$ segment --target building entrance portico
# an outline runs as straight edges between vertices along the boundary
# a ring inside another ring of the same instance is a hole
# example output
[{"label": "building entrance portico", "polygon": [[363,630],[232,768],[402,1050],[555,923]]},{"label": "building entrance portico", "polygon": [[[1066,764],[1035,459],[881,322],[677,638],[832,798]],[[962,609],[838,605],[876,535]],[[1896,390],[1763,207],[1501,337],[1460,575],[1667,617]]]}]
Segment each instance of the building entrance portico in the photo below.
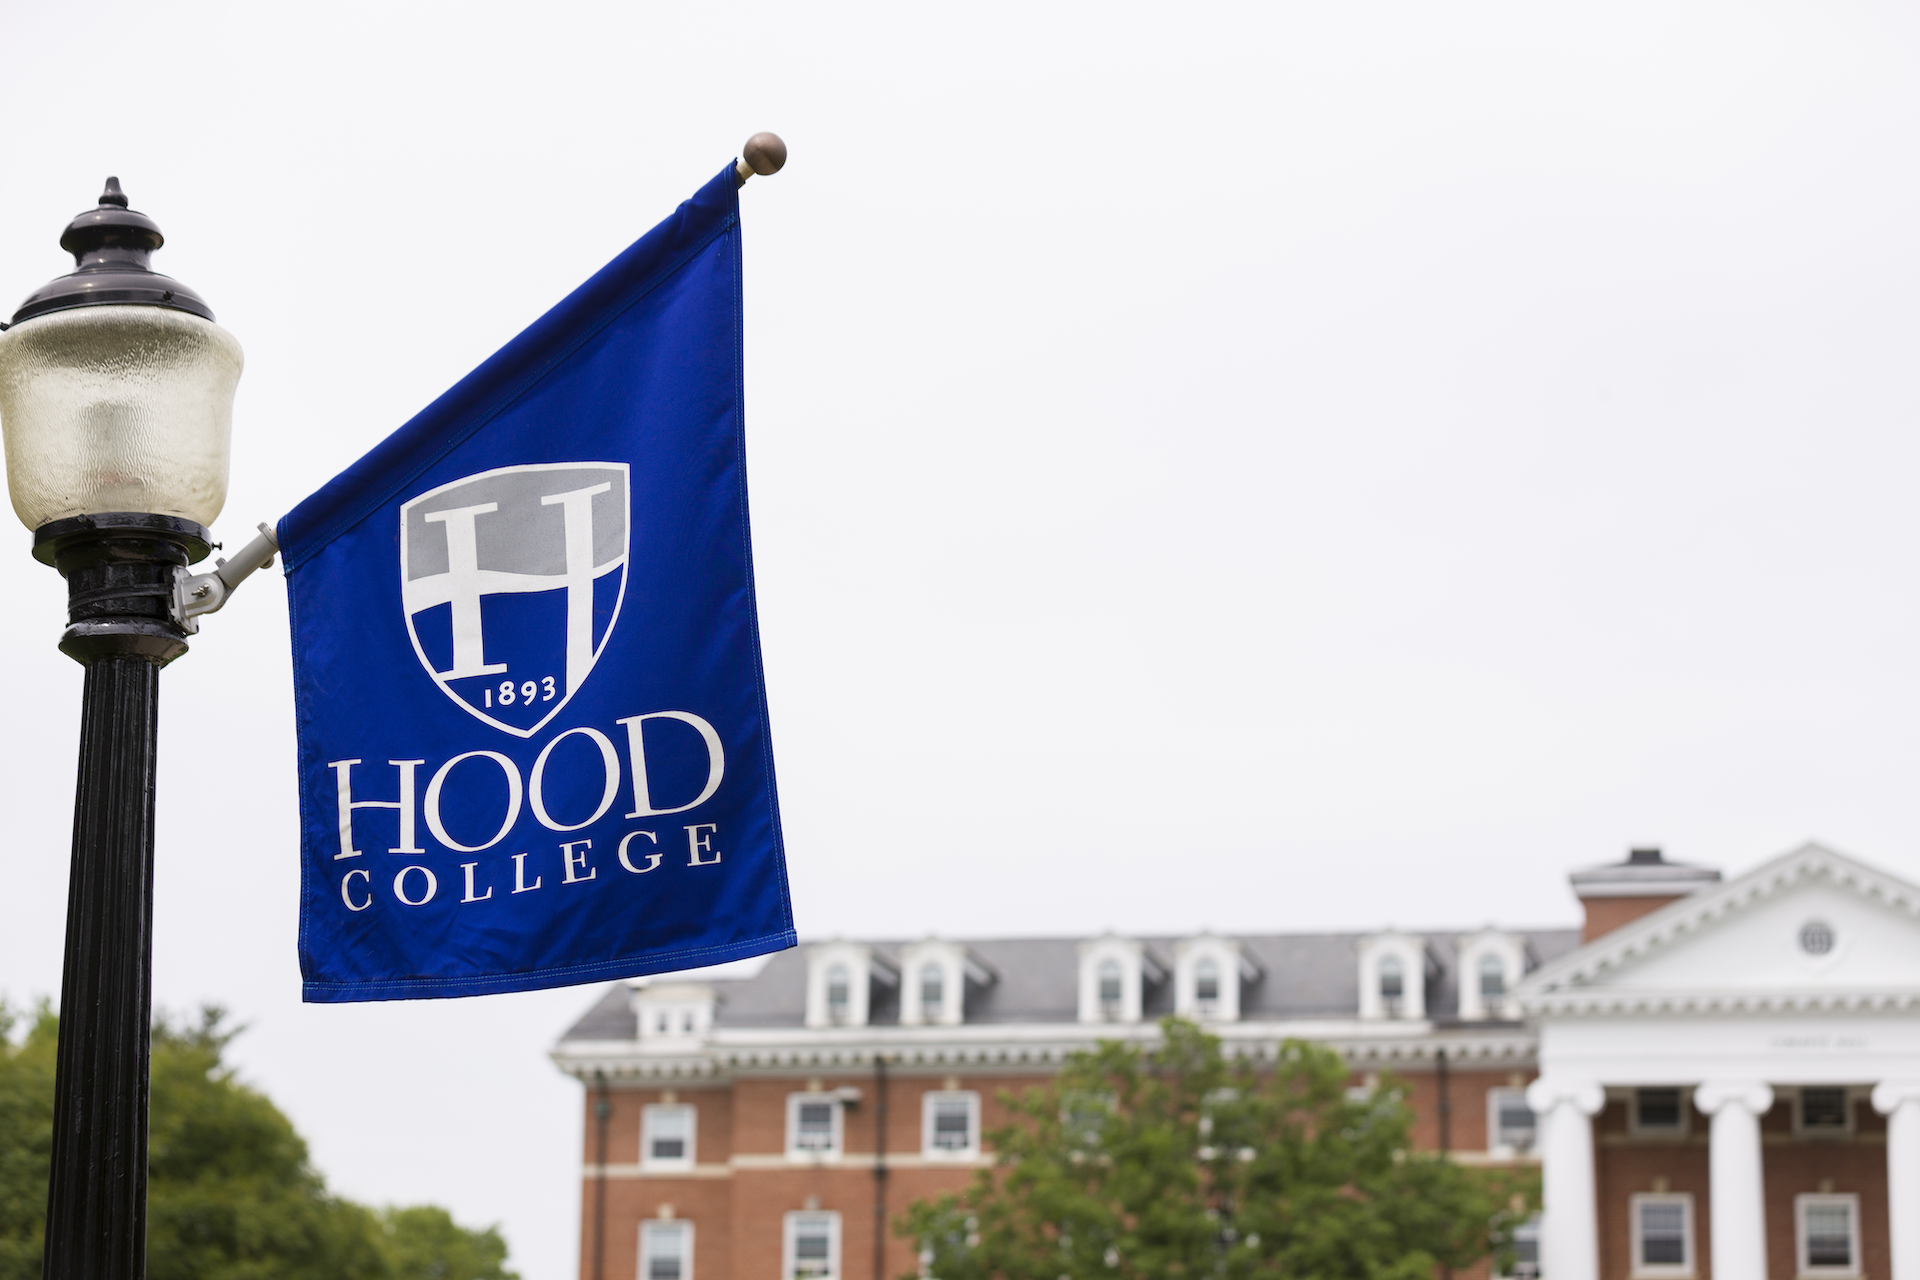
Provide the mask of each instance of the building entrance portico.
[{"label": "building entrance portico", "polygon": [[[1539,1126],[1544,1185],[1541,1272],[1553,1280],[1799,1280],[1820,1276],[1920,1280],[1920,889],[1816,846],[1808,846],[1728,883],[1704,878],[1530,975],[1518,995],[1540,1030],[1540,1075],[1527,1092]],[[1631,895],[1618,887],[1598,895],[1617,900]],[[1599,883],[1632,887],[1630,874]]]}]

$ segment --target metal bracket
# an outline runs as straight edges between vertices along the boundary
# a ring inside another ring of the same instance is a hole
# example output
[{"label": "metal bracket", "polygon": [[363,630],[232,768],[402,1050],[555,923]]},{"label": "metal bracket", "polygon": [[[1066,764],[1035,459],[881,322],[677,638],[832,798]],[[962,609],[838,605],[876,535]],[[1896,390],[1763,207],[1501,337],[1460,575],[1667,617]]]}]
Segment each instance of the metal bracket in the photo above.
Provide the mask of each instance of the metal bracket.
[{"label": "metal bracket", "polygon": [[255,571],[270,568],[279,549],[273,529],[261,522],[258,535],[243,547],[232,560],[216,559],[216,569],[211,573],[191,574],[183,567],[175,571],[174,613],[176,620],[190,634],[198,634],[198,616],[217,611],[222,608],[233,591]]}]

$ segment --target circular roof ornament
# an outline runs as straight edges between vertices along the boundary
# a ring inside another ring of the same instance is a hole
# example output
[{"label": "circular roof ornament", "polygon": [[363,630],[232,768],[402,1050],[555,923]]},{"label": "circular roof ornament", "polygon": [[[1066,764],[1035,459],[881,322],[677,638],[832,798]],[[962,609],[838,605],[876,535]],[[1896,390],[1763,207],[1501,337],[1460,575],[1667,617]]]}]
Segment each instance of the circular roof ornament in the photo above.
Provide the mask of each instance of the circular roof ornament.
[{"label": "circular roof ornament", "polygon": [[1823,956],[1831,952],[1835,943],[1834,931],[1830,925],[1821,920],[1812,920],[1803,925],[1799,932],[1798,939],[1801,949],[1810,956]]}]

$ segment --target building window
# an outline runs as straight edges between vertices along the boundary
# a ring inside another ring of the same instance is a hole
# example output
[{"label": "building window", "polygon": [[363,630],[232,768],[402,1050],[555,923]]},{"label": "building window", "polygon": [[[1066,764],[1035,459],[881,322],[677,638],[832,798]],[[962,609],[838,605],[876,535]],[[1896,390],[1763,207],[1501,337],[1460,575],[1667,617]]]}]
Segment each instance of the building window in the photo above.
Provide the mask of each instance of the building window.
[{"label": "building window", "polygon": [[1405,992],[1404,969],[1399,957],[1390,955],[1382,958],[1378,966],[1378,987],[1383,1012],[1388,1016],[1399,1016],[1402,1009]]},{"label": "building window", "polygon": [[1077,1091],[1064,1098],[1061,1113],[1063,1135],[1072,1147],[1094,1148],[1100,1145],[1104,1137],[1107,1124],[1113,1114],[1115,1100],[1112,1094],[1101,1091]]},{"label": "building window", "polygon": [[1479,993],[1484,1007],[1492,1013],[1503,1000],[1506,994],[1506,972],[1504,962],[1496,955],[1488,954],[1481,957],[1478,966]]},{"label": "building window", "polygon": [[1210,957],[1203,957],[1196,962],[1194,969],[1196,1011],[1203,1016],[1218,1014],[1220,1004],[1220,970],[1217,961]]},{"label": "building window", "polygon": [[837,1212],[787,1212],[784,1221],[782,1280],[838,1280],[840,1272],[840,1216]]},{"label": "building window", "polygon": [[972,1092],[941,1092],[923,1094],[923,1153],[929,1157],[950,1159],[971,1158],[979,1153],[979,1094]]},{"label": "building window", "polygon": [[1801,948],[1809,955],[1817,957],[1823,956],[1832,951],[1836,937],[1831,926],[1823,921],[1815,920],[1805,923],[1798,936]]},{"label": "building window", "polygon": [[1499,1273],[1499,1280],[1540,1280],[1540,1217],[1535,1217],[1514,1226],[1508,1238],[1508,1244],[1511,1251],[1511,1261],[1505,1272]]},{"label": "building window", "polygon": [[1123,976],[1121,966],[1117,960],[1109,959],[1100,962],[1097,970],[1098,998],[1101,1017],[1109,1021],[1117,1021],[1123,1016]]},{"label": "building window", "polygon": [[639,1280],[692,1280],[693,1227],[690,1222],[675,1220],[645,1221],[641,1227]]},{"label": "building window", "polygon": [[649,1105],[643,1109],[642,1168],[648,1170],[683,1170],[692,1168],[695,1160],[695,1108],[687,1105]]},{"label": "building window", "polygon": [[828,1020],[831,1025],[845,1025],[850,1021],[851,993],[851,983],[849,971],[845,965],[835,964],[829,968],[826,978],[826,999]]},{"label": "building window", "polygon": [[1852,1277],[1860,1274],[1859,1203],[1857,1195],[1797,1195],[1795,1202],[1799,1273],[1811,1276]]},{"label": "building window", "polygon": [[1632,1275],[1643,1280],[1689,1276],[1694,1270],[1693,1209],[1691,1194],[1640,1194],[1630,1198],[1631,1219]]},{"label": "building window", "polygon": [[1527,1103],[1524,1089],[1498,1088],[1488,1091],[1488,1150],[1521,1153],[1531,1151],[1536,1135],[1536,1118]]},{"label": "building window", "polygon": [[1634,1092],[1631,1128],[1635,1133],[1648,1136],[1681,1135],[1686,1131],[1686,1110],[1683,1090],[1676,1088],[1640,1088]]},{"label": "building window", "polygon": [[944,995],[944,972],[937,963],[928,963],[920,970],[920,991],[921,1013],[923,1020],[934,1021],[941,1017]]},{"label": "building window", "polygon": [[1842,1087],[1803,1087],[1799,1092],[1795,1119],[1799,1132],[1804,1135],[1843,1135],[1851,1131],[1851,1112],[1846,1089]]},{"label": "building window", "polygon": [[816,1094],[789,1094],[787,1137],[788,1154],[793,1157],[817,1159],[838,1156],[841,1150],[842,1134],[842,1108],[839,1100],[832,1095]]}]

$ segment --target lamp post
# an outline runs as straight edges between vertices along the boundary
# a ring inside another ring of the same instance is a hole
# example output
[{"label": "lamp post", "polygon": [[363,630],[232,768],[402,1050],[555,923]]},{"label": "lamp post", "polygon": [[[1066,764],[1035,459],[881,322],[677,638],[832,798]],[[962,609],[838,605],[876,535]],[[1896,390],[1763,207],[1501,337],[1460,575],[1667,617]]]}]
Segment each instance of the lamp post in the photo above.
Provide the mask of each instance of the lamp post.
[{"label": "lamp post", "polygon": [[[194,577],[185,568],[210,553],[209,525],[226,499],[232,399],[242,366],[241,348],[197,294],[148,265],[164,238],[109,177],[98,207],[76,216],[59,241],[77,267],[29,296],[0,335],[0,417],[12,505],[33,536],[33,555],[68,580],[68,624],[58,647],[85,667],[57,1062],[53,1144],[43,1271],[45,1280],[139,1280],[144,1276],[151,997],[151,900],[159,669],[185,652],[196,614],[216,608],[243,572]],[[239,568],[258,567],[260,546],[251,543]]]}]

